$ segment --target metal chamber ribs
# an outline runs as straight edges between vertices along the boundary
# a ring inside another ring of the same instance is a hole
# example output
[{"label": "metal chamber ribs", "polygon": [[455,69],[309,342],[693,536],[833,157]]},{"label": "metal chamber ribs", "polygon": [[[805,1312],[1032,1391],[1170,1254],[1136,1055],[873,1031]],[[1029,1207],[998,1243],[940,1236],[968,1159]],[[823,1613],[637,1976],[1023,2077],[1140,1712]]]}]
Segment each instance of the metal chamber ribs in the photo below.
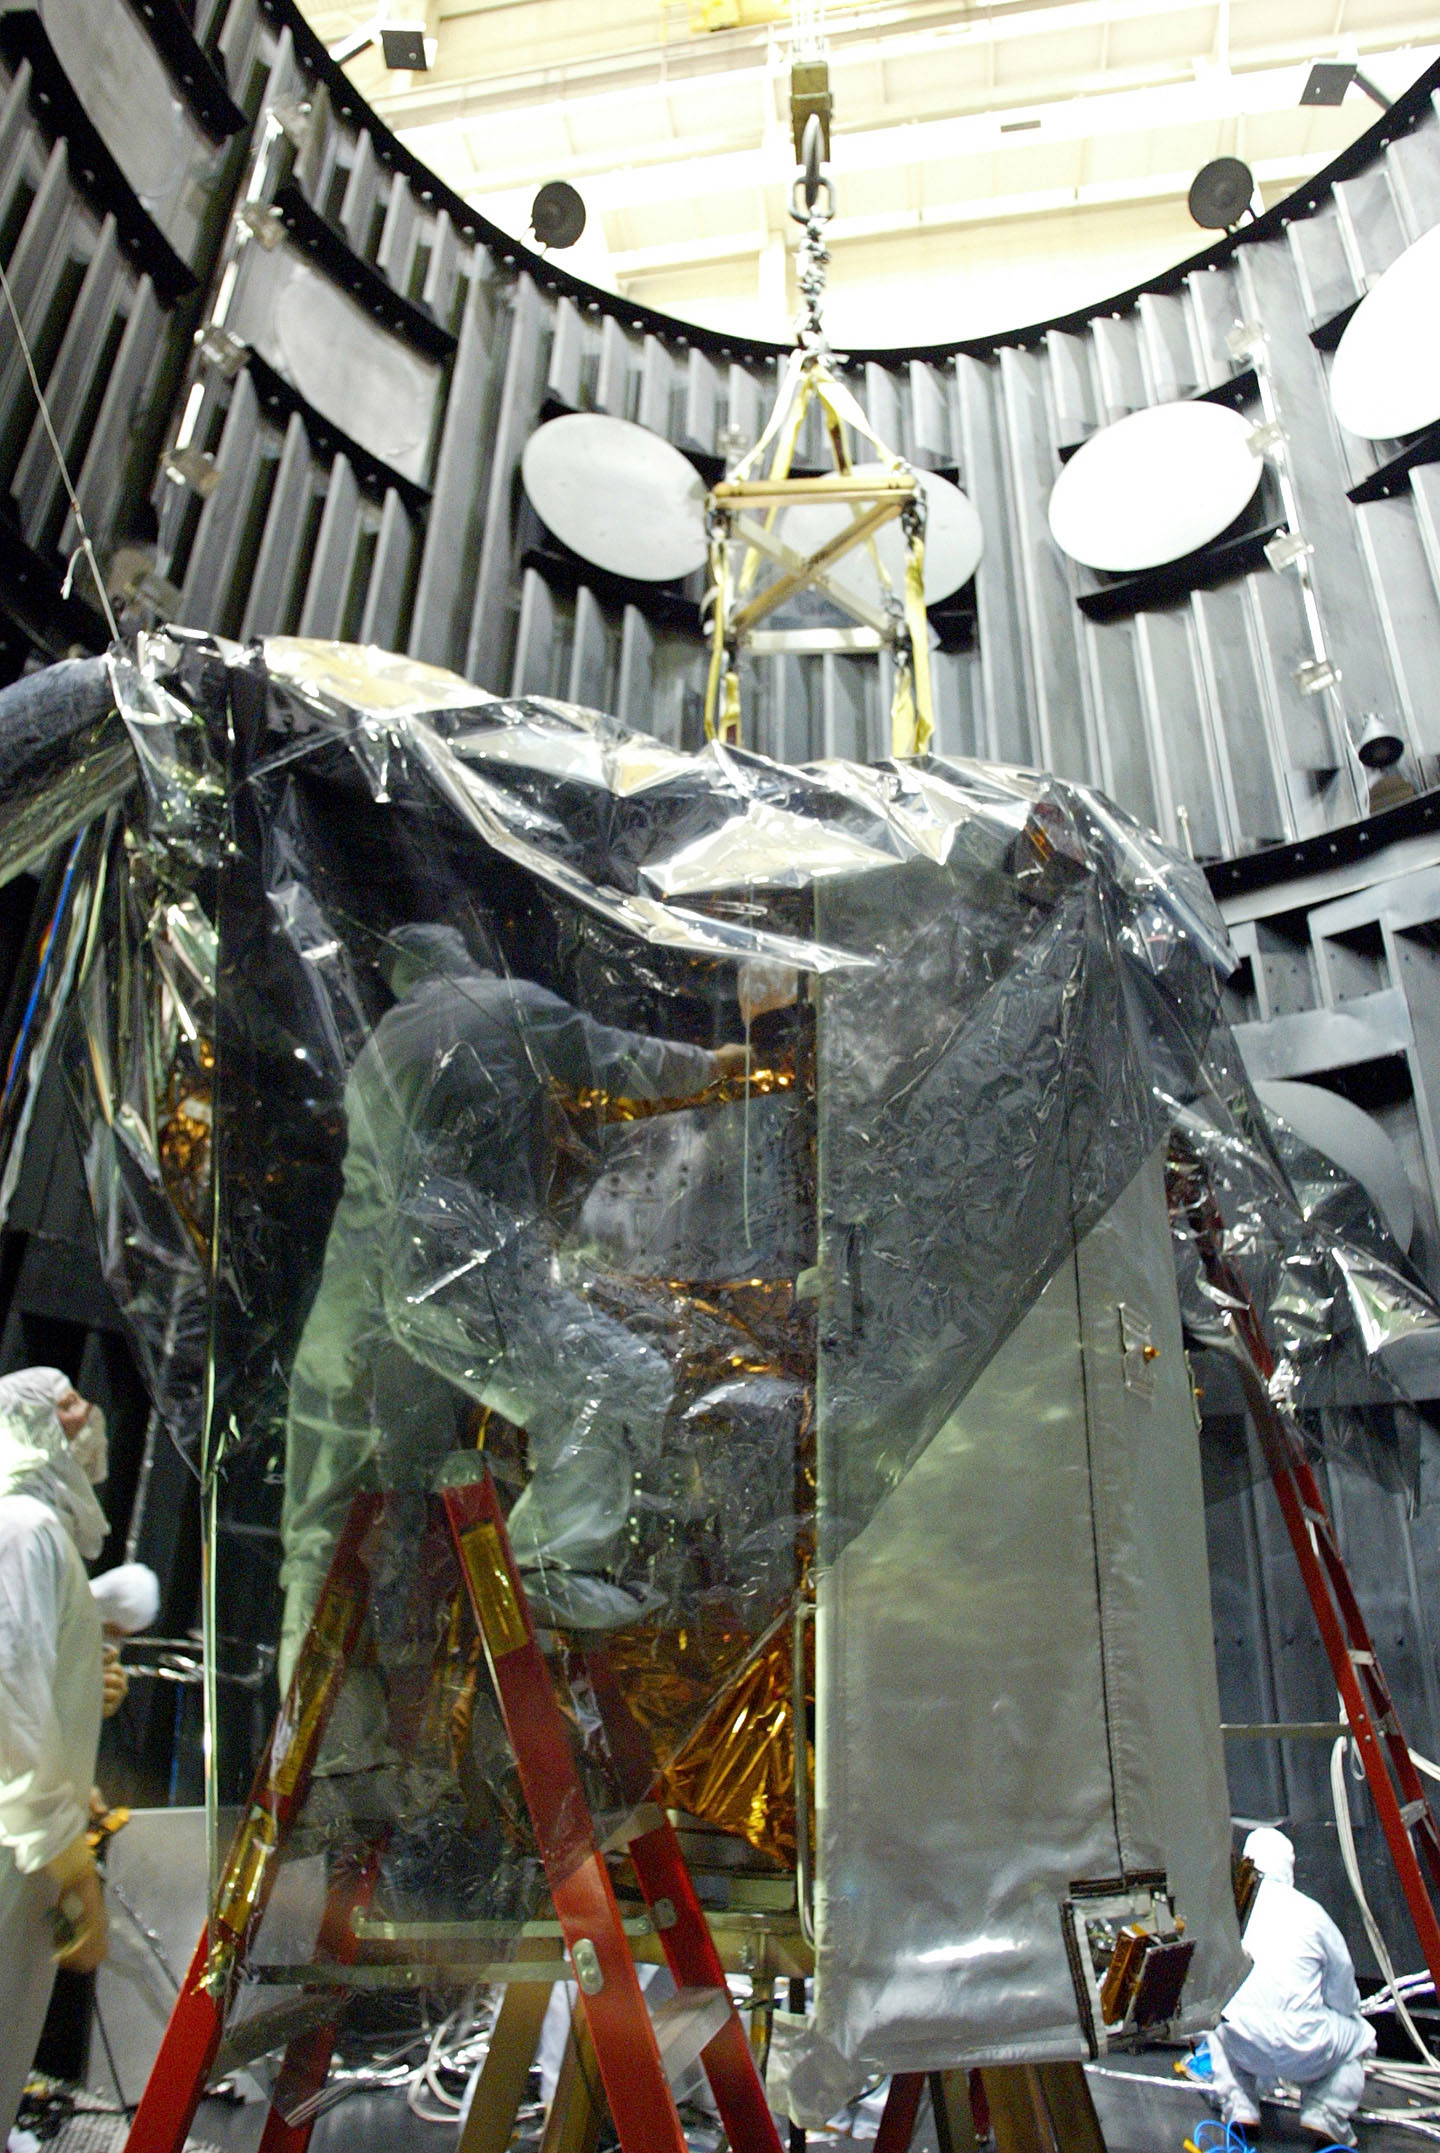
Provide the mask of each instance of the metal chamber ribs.
[{"label": "metal chamber ribs", "polygon": [[[626,587],[564,552],[528,508],[517,474],[523,442],[543,417],[574,409],[614,413],[656,430],[713,473],[729,440],[753,439],[773,391],[777,355],[594,292],[483,224],[370,115],[288,0],[204,0],[192,28],[174,0],[156,0],[144,32],[124,0],[50,0],[43,13],[11,12],[0,48],[0,245],[103,559],[172,616],[234,636],[287,631],[376,641],[455,668],[498,690],[534,690],[603,705],[677,743],[696,736],[703,665],[693,587]],[[1296,579],[1236,547],[1196,586],[1118,593],[1056,551],[1043,512],[1062,459],[1100,425],[1159,401],[1216,393],[1259,416],[1252,379],[1227,342],[1237,322],[1260,323],[1324,630],[1346,716],[1377,711],[1407,744],[1400,775],[1418,791],[1440,775],[1440,466],[1419,463],[1355,502],[1394,453],[1344,437],[1328,411],[1326,331],[1413,238],[1440,220],[1440,118],[1426,80],[1302,196],[1149,287],[1060,322],[966,347],[852,355],[847,374],[878,428],[921,466],[957,476],[981,511],[988,549],[971,594],[940,617],[934,671],[941,747],[1086,777],[1199,857],[1225,859],[1351,823],[1371,805],[1334,705],[1295,678],[1309,651]],[[57,596],[74,535],[14,343],[0,366],[0,474],[17,551],[0,588],[11,672],[29,649],[93,640],[97,625]],[[787,759],[884,752],[890,685],[866,657],[759,657],[748,685],[752,744]],[[1257,528],[1276,519],[1272,486],[1256,506]]]}]

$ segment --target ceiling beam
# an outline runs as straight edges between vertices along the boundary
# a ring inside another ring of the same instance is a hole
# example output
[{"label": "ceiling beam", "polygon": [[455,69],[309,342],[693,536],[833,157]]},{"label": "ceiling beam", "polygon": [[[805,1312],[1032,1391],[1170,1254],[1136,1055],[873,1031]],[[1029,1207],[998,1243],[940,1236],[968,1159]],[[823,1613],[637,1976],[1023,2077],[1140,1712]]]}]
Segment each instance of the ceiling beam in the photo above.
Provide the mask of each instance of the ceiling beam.
[{"label": "ceiling beam", "polygon": [[[1132,207],[1138,204],[1185,200],[1194,174],[1188,170],[1113,182],[1098,182],[933,205],[920,210],[906,210],[843,219],[826,238],[833,255],[842,254],[846,246],[945,230],[1065,214],[1072,211]],[[639,279],[758,256],[769,237],[757,229],[713,239],[610,251],[610,268],[622,292]],[[1318,156],[1261,160],[1254,168],[1258,185],[1286,192],[1302,185],[1322,169],[1327,160]]]},{"label": "ceiling beam", "polygon": [[[1130,137],[1295,111],[1305,62],[1229,75],[1214,68],[1185,79],[1031,101],[1002,113],[971,113],[839,133],[833,144],[833,172],[842,197],[848,180],[919,166],[990,157],[1003,150],[1009,163],[1044,157],[1058,145],[1104,139],[1110,145]],[[686,139],[679,157],[674,137],[650,144],[651,156],[621,165],[589,154],[547,160],[544,176],[585,182],[587,206],[593,215],[612,214],[657,203],[733,197],[756,189],[788,188],[794,167],[789,143],[781,138],[735,146],[733,136]],[[534,184],[535,165],[479,168],[461,134],[431,140],[429,130],[415,130],[411,144],[453,184],[496,214],[502,194]],[[1006,121],[1017,116],[1039,118],[1039,127],[1018,137],[1004,132]],[[1417,75],[1440,47],[1406,54]],[[1317,166],[1333,149],[1316,155]]]},{"label": "ceiling beam", "polygon": [[[746,33],[738,49],[727,32],[678,47],[661,44],[564,60],[553,51],[543,64],[504,69],[498,40],[482,15],[446,14],[442,5],[436,65],[425,75],[389,77],[376,60],[364,55],[352,68],[357,84],[392,124],[405,127],[528,109],[538,103],[661,96],[694,82],[761,83],[774,75],[776,37]],[[881,34],[873,19],[848,39],[832,32],[830,63],[843,119],[845,73],[885,61],[956,58],[1022,39],[1042,40],[1175,17],[1176,34],[1165,57],[1146,72],[1147,80],[1228,47],[1230,65],[1246,70],[1309,61],[1335,43],[1353,9],[1343,0],[1302,34],[1273,35],[1273,12],[1257,0],[1230,14],[1228,35],[1222,39],[1222,0],[1207,0],[1212,23],[1203,40],[1185,32],[1198,10],[1157,8],[1156,0],[1000,0],[982,13],[951,5]],[[1392,3],[1380,14],[1370,10],[1351,32],[1366,53],[1392,49],[1416,37],[1433,38],[1436,20],[1433,5]],[[937,104],[948,94],[943,74],[936,79]],[[542,0],[524,0],[537,13]]]}]

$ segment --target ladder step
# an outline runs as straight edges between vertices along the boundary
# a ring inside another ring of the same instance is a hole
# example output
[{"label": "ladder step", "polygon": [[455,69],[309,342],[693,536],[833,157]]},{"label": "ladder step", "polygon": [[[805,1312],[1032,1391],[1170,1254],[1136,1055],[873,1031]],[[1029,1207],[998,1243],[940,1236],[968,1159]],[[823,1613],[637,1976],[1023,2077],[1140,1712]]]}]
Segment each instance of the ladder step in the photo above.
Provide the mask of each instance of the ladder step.
[{"label": "ladder step", "polygon": [[1356,1667],[1376,1667],[1376,1657],[1373,1651],[1350,1648],[1347,1655],[1352,1665]]},{"label": "ladder step", "polygon": [[668,2082],[673,2089],[729,2019],[733,2008],[728,1989],[683,1988],[653,2010],[652,2017],[662,2065]]},{"label": "ladder step", "polygon": [[1428,1816],[1428,1807],[1424,1799],[1420,1798],[1403,1805],[1400,1811],[1402,1821],[1408,1829],[1412,1829]]}]

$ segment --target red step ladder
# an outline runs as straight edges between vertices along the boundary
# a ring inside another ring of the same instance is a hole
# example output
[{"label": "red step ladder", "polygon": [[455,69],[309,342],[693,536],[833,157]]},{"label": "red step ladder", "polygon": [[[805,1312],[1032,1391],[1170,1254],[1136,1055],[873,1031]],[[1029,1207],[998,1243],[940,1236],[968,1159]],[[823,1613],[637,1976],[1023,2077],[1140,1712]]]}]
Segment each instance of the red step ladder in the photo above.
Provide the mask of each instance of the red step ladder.
[{"label": "red step ladder", "polygon": [[1268,1389],[1277,1364],[1257,1308],[1242,1275],[1225,1255],[1223,1219],[1200,1160],[1176,1143],[1169,1161],[1170,1202],[1189,1222],[1207,1282],[1215,1290],[1236,1346],[1233,1355],[1288,1532],[1383,1831],[1430,1976],[1440,1996],[1440,1925],[1434,1893],[1440,1893],[1440,1836],[1300,1433]]},{"label": "red step ladder", "polygon": [[[623,2153],[684,2153],[685,2141],[603,1857],[597,1845],[574,1755],[511,1551],[496,1491],[479,1453],[461,1452],[448,1461],[439,1481],[464,1575],[584,2009]],[[677,1988],[700,2008],[702,1998],[724,1999],[725,2016],[700,2053],[730,2143],[737,2153],[780,2153],[779,2139],[749,2045],[673,1828],[662,1809],[642,1806],[632,1820],[625,1846]]]},{"label": "red step ladder", "polygon": [[[498,1496],[479,1452],[462,1452],[449,1459],[438,1494],[484,1648],[623,2153],[685,2153],[685,2141],[656,2033],[642,1993],[566,1726],[508,1541]],[[227,2010],[268,1903],[286,1838],[304,1803],[325,1729],[361,1634],[370,1599],[366,1543],[383,1510],[382,1496],[357,1497],[321,1593],[312,1625],[225,1866],[209,1925],[200,1940],[127,2139],[126,2153],[181,2153],[220,2048]],[[676,2004],[709,2033],[700,2052],[731,2146],[739,2153],[780,2153],[780,2143],[750,2047],[676,1837],[663,1811],[643,1805],[631,1820],[625,1846],[680,1994]],[[260,2153],[305,2153],[333,2047],[339,2013],[297,2037],[286,2050]],[[373,1894],[382,1849],[378,1843],[355,1851],[333,1874],[316,1956],[342,1966],[355,1956],[354,1918]]]},{"label": "red step ladder", "polygon": [[355,1498],[316,1606],[308,1637],[260,1765],[252,1793],[223,1869],[210,1920],[199,1940],[126,2141],[128,2153],[181,2153],[222,2042],[227,2008],[273,1890],[280,1852],[308,1791],[315,1757],[359,1638],[368,1608],[370,1579],[365,1546],[384,1509],[379,1494]]}]

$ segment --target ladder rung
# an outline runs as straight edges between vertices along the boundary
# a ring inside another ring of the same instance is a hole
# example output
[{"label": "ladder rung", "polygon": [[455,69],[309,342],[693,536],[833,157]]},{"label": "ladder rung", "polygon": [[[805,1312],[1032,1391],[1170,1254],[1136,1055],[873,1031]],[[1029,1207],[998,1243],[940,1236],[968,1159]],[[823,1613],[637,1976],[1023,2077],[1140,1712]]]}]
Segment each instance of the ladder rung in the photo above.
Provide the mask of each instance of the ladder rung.
[{"label": "ladder rung", "polygon": [[1347,1655],[1353,1667],[1376,1667],[1376,1657],[1373,1651],[1350,1648]]},{"label": "ladder rung", "polygon": [[1408,1829],[1412,1829],[1428,1815],[1427,1804],[1422,1797],[1402,1806],[1400,1813],[1402,1821]]},{"label": "ladder rung", "polygon": [[655,2009],[652,2016],[663,2069],[669,2084],[673,2088],[729,2019],[733,2006],[728,1989],[682,1988]]}]

